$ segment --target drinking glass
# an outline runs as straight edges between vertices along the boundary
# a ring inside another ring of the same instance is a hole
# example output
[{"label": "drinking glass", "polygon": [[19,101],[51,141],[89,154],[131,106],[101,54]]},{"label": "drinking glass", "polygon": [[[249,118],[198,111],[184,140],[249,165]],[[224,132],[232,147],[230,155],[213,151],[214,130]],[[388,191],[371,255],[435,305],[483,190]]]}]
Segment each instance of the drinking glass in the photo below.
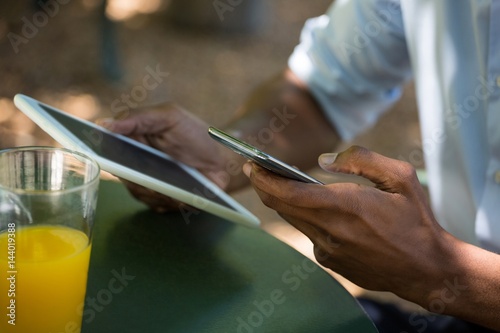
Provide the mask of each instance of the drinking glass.
[{"label": "drinking glass", "polygon": [[99,167],[95,161],[85,155],[65,149],[49,147],[21,147],[0,151],[0,332],[45,333],[80,332],[86,287],[93,226],[96,207],[99,178]]}]

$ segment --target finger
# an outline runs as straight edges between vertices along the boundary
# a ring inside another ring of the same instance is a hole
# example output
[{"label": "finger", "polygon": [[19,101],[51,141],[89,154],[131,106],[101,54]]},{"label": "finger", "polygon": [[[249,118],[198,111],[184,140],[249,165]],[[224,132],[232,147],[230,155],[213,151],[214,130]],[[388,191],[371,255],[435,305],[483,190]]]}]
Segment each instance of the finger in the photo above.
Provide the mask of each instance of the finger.
[{"label": "finger", "polygon": [[355,174],[366,178],[375,183],[378,188],[388,192],[401,192],[408,185],[413,186],[418,183],[415,170],[409,163],[389,158],[373,152],[367,149],[357,146],[353,146],[343,152],[336,154],[324,154],[319,157],[319,164],[325,171],[351,174]]},{"label": "finger", "polygon": [[328,264],[331,260],[331,251],[325,250],[322,246],[317,243],[314,243],[314,249],[313,247],[315,257],[318,262],[319,263],[324,266],[328,267],[329,265]]},{"label": "finger", "polygon": [[332,270],[342,275],[344,275],[342,271],[342,266],[339,262],[339,257],[336,252],[339,250],[335,249],[326,248],[322,245],[318,244],[314,244],[313,252],[316,259],[319,264]]},{"label": "finger", "polygon": [[104,122],[104,126],[111,131],[121,134],[130,136],[131,135],[140,135],[160,133],[174,126],[180,120],[180,111],[177,109],[171,108],[164,111],[151,111],[134,114],[127,118],[120,120],[112,120],[108,117]]},{"label": "finger", "polygon": [[180,209],[181,204],[180,202],[169,197],[163,195],[153,190],[147,188],[128,181],[122,179],[122,181],[129,191],[133,197],[147,205],[149,207],[158,212],[176,211]]},{"label": "finger", "polygon": [[309,194],[305,188],[311,186],[315,186],[315,184],[308,184],[292,180],[277,175],[263,168],[252,162],[248,162],[243,167],[243,171],[249,178],[253,187],[265,205],[280,212],[290,213],[288,211],[280,209],[285,205],[287,206],[308,207],[308,203],[302,200],[304,198]]},{"label": "finger", "polygon": [[326,231],[321,227],[317,225],[308,223],[307,220],[284,214],[280,214],[287,222],[305,235],[310,239],[312,243],[317,244],[322,244],[322,246],[326,248],[330,248],[334,249],[340,247],[340,241],[333,235]]},{"label": "finger", "polygon": [[109,126],[116,121],[116,119],[112,117],[107,117],[105,118],[99,118],[95,120],[95,124],[96,124],[107,129],[109,129]]},{"label": "finger", "polygon": [[[249,177],[253,187],[265,205],[279,212],[291,215],[298,215],[301,209],[324,209],[342,211],[350,213],[360,211],[364,200],[366,200],[367,196],[372,197],[374,191],[384,193],[373,188],[360,186],[356,184],[344,183],[326,185],[320,185],[300,182],[281,177],[253,163],[248,163],[244,165],[244,171]],[[306,214],[311,212],[303,212]]]},{"label": "finger", "polygon": [[[275,175],[249,162],[245,167],[245,173],[250,175],[251,182],[256,192],[263,203],[283,216],[287,217],[287,221],[293,223],[292,218],[300,221],[304,221],[327,232],[338,239],[353,239],[351,230],[352,226],[351,222],[355,218],[369,219],[370,211],[366,209],[367,204],[375,201],[379,203],[392,202],[394,194],[385,192],[372,187],[361,186],[356,184],[346,183],[324,185],[308,184],[286,179]],[[302,231],[298,224],[294,225]]]},{"label": "finger", "polygon": [[314,225],[308,223],[301,219],[294,216],[288,215],[283,213],[279,213],[279,215],[291,225],[308,237],[313,243],[315,239],[316,239],[320,237],[320,236],[324,231],[318,227]]}]

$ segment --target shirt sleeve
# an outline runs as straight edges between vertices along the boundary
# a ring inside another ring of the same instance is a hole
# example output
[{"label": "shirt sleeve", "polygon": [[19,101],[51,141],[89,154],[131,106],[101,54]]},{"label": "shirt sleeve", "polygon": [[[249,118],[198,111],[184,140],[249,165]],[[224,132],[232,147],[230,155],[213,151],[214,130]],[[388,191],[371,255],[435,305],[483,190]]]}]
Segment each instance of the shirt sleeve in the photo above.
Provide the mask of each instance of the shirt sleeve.
[{"label": "shirt sleeve", "polygon": [[410,62],[404,35],[404,30],[399,1],[395,0],[337,0],[325,15],[307,21],[301,34],[301,40],[289,59],[288,65],[293,72],[306,83],[343,140],[350,140],[375,122],[382,113],[400,97],[403,83],[411,78]]}]

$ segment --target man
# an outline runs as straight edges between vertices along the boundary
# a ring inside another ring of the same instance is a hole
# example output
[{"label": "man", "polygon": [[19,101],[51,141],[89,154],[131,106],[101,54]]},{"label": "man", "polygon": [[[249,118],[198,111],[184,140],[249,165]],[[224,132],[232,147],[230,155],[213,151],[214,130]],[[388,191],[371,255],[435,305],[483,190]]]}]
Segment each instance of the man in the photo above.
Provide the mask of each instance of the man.
[{"label": "man", "polygon": [[[307,22],[300,42],[289,60],[289,67],[279,76],[265,83],[251,96],[225,130],[242,139],[259,144],[259,135],[265,130],[273,139],[264,146],[267,152],[303,169],[313,166],[319,157],[319,165],[327,171],[357,174],[375,182],[376,188],[345,183],[324,186],[300,183],[278,177],[241,159],[208,138],[205,124],[173,104],[161,112],[152,111],[110,124],[111,129],[146,142],[197,168],[224,189],[230,191],[245,185],[248,180],[234,166],[241,166],[263,202],[312,239],[319,262],[365,288],[390,291],[431,311],[456,317],[500,331],[500,256],[491,251],[500,250],[500,132],[497,128],[500,121],[500,19],[500,1],[412,0],[338,0],[325,15]],[[340,140],[349,140],[369,126],[400,96],[401,86],[412,77],[415,81],[421,118],[422,132],[433,209],[428,204],[412,167],[407,163],[387,158],[359,147],[354,147],[339,154],[322,154],[333,149]],[[154,195],[148,190],[129,184],[134,194],[151,206],[163,210],[170,204],[165,198]]]}]

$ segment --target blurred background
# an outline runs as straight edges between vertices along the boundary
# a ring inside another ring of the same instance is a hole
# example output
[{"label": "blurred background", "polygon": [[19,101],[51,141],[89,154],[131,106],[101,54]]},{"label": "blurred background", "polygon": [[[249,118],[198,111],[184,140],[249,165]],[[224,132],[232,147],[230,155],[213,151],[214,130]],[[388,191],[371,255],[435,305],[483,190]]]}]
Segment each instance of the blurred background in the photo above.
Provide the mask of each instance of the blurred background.
[{"label": "blurred background", "polygon": [[[47,0],[0,1],[0,148],[27,145],[56,145],[54,141],[13,106],[12,99],[16,93],[23,93],[77,116],[91,120],[101,117],[122,116],[134,107],[150,105],[174,100],[215,127],[223,125],[247,96],[259,83],[282,70],[286,65],[288,57],[299,40],[300,32],[306,19],[320,15],[331,5],[332,0],[251,0]],[[419,168],[423,167],[418,119],[412,84],[405,88],[403,99],[383,116],[379,124],[362,136],[338,149],[356,143],[391,157],[409,161]],[[245,190],[234,196],[263,220],[263,229],[312,258],[312,245],[306,238],[280,219],[278,215],[263,206],[251,190]],[[369,293],[336,276],[353,295],[366,295],[384,300],[397,301],[395,297],[386,293]],[[144,78],[156,72],[156,83],[154,89],[145,89]],[[328,177],[315,170],[313,175],[327,180]]]}]

